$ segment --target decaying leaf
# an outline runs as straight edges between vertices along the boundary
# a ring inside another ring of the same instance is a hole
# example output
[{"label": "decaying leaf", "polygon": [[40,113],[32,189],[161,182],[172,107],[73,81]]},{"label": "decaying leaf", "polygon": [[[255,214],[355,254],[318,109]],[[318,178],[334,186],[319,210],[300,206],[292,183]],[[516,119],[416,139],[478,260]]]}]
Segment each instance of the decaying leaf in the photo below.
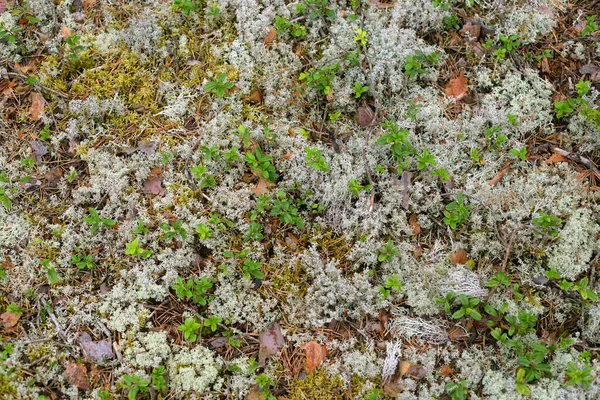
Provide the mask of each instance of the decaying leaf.
[{"label": "decaying leaf", "polygon": [[420,225],[418,223],[417,219],[417,215],[413,213],[410,217],[409,219],[409,223],[411,227],[413,234],[417,235],[422,232],[421,231]]},{"label": "decaying leaf", "polygon": [[270,25],[269,30],[264,39],[264,45],[269,44],[274,41],[277,35],[276,29],[272,26],[271,27]]},{"label": "decaying leaf", "polygon": [[263,95],[261,90],[257,88],[252,92],[248,98],[248,101],[252,104],[259,104],[261,103],[263,99]]},{"label": "decaying leaf", "polygon": [[53,184],[55,185],[59,183],[62,176],[62,171],[59,167],[55,167],[50,170],[50,171],[45,174],[44,173],[44,178],[49,182],[47,183]]},{"label": "decaying leaf", "polygon": [[271,327],[264,331],[259,334],[260,345],[258,357],[258,366],[264,366],[265,361],[267,358],[276,354],[281,350],[285,342],[279,323],[274,322]]},{"label": "decaying leaf", "polygon": [[93,341],[91,337],[88,333],[83,333],[78,339],[79,344],[80,344],[84,351],[84,354],[91,360],[95,362],[101,362],[105,360],[111,359],[115,358],[111,344],[105,340],[101,340],[97,342]]},{"label": "decaying leaf", "polygon": [[0,318],[5,329],[6,328],[11,328],[15,326],[18,322],[20,318],[20,314],[14,314],[10,312],[5,312],[0,315]]},{"label": "decaying leaf", "polygon": [[415,364],[411,364],[407,371],[407,374],[412,378],[418,380],[422,379],[427,376],[427,371],[425,367],[421,365]]},{"label": "decaying leaf", "polygon": [[268,193],[269,191],[268,187],[268,183],[265,179],[261,178],[260,177],[259,181],[255,187],[251,189],[254,194],[258,196],[258,195],[262,195]]},{"label": "decaying leaf", "polygon": [[162,170],[159,168],[154,168],[151,173],[148,179],[143,186],[143,193],[148,194],[162,195],[166,192],[162,186]]},{"label": "decaying leaf", "polygon": [[37,140],[33,140],[32,142],[31,140],[31,147],[34,154],[36,158],[36,164],[39,165],[42,163],[42,157],[46,154],[48,153],[48,149],[41,141]]},{"label": "decaying leaf", "polygon": [[401,361],[399,364],[397,373],[402,377],[403,376],[406,374],[411,366],[411,364],[405,361]]},{"label": "decaying leaf", "polygon": [[29,113],[29,117],[31,121],[37,121],[40,117],[44,109],[45,102],[43,96],[38,92],[33,92],[31,95],[31,105]]},{"label": "decaying leaf", "polygon": [[444,364],[441,368],[440,374],[443,376],[449,376],[453,374],[454,372],[450,365]]},{"label": "decaying leaf", "polygon": [[462,265],[466,264],[469,260],[467,253],[464,249],[460,249],[450,255],[450,260],[453,264],[458,265]]},{"label": "decaying leaf", "polygon": [[80,389],[86,391],[90,389],[89,385],[89,381],[85,365],[81,364],[72,363],[67,366],[65,373],[65,377],[68,383],[75,386]]},{"label": "decaying leaf", "polygon": [[355,115],[355,119],[358,125],[362,127],[366,127],[372,123],[375,116],[373,109],[367,105],[361,105],[357,110]]},{"label": "decaying leaf", "polygon": [[548,163],[568,162],[569,161],[566,157],[559,153],[554,153],[545,161]]},{"label": "decaying leaf", "polygon": [[309,373],[322,364],[326,357],[327,353],[326,347],[314,341],[312,341],[300,346],[306,353],[306,372]]},{"label": "decaying leaf", "polygon": [[464,36],[468,36],[469,38],[474,40],[478,39],[481,33],[481,25],[479,24],[474,24],[470,21],[467,21],[463,26],[459,32],[461,34]]},{"label": "decaying leaf", "polygon": [[600,67],[592,63],[587,63],[589,64],[582,65],[578,71],[582,74],[589,74],[590,76],[590,80],[596,82],[600,81]]},{"label": "decaying leaf", "polygon": [[446,96],[450,97],[454,97],[458,99],[463,98],[466,94],[468,90],[468,80],[464,76],[464,71],[461,71],[458,77],[450,80],[445,87],[445,92]]}]

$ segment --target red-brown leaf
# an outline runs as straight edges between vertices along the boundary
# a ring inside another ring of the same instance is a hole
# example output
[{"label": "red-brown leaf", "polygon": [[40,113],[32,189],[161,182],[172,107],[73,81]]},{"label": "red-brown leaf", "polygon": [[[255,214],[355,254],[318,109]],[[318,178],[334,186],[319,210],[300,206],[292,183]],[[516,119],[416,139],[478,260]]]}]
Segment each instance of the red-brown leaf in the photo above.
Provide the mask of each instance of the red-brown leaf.
[{"label": "red-brown leaf", "polygon": [[462,265],[466,264],[469,260],[469,258],[465,250],[461,249],[456,252],[451,254],[450,257],[450,261],[454,264]]},{"label": "red-brown leaf", "polygon": [[37,121],[42,113],[44,109],[44,104],[45,102],[43,96],[37,92],[33,92],[31,96],[31,101],[32,101],[29,113],[29,117],[31,121]]},{"label": "red-brown leaf", "polygon": [[327,353],[326,347],[314,341],[312,341],[300,346],[306,353],[306,372],[309,373],[322,364],[326,357]]},{"label": "red-brown leaf", "polygon": [[75,386],[80,389],[86,391],[90,389],[89,385],[89,381],[85,365],[81,364],[72,363],[67,366],[65,373],[65,377],[68,383]]},{"label": "red-brown leaf", "polygon": [[264,366],[265,360],[269,357],[278,353],[286,342],[281,331],[281,327],[278,322],[274,322],[271,327],[264,331],[259,334],[260,346],[258,356],[258,366]]},{"label": "red-brown leaf", "polygon": [[20,315],[11,313],[12,312],[4,312],[4,313],[0,315],[0,318],[5,329],[6,328],[10,328],[15,326],[18,322],[20,318]]},{"label": "red-brown leaf", "polygon": [[445,92],[446,96],[451,97],[455,97],[458,99],[464,97],[468,90],[468,80],[464,77],[464,73],[462,70],[458,77],[450,80],[448,84],[445,87]]},{"label": "red-brown leaf", "polygon": [[269,44],[274,41],[277,35],[276,29],[272,26],[271,25],[267,34],[264,39],[264,44]]}]

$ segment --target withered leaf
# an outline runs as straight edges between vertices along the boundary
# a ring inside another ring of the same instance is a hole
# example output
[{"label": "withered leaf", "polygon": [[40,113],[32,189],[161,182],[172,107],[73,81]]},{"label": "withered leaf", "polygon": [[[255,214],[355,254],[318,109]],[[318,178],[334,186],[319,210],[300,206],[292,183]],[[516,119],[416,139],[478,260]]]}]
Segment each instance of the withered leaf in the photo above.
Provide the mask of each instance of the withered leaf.
[{"label": "withered leaf", "polygon": [[10,328],[15,326],[18,322],[21,316],[18,314],[14,314],[10,312],[5,312],[0,315],[0,318],[5,329],[6,328]]},{"label": "withered leaf", "polygon": [[260,346],[258,356],[258,366],[264,366],[265,360],[269,357],[277,354],[282,348],[285,342],[279,323],[274,322],[271,327],[264,331],[259,334]]},{"label": "withered leaf", "polygon": [[322,364],[326,357],[327,353],[326,347],[314,341],[312,341],[300,346],[306,353],[306,372],[309,373]]},{"label": "withered leaf", "polygon": [[263,99],[263,95],[261,90],[257,88],[252,92],[248,98],[248,101],[253,104],[259,104],[261,103]]},{"label": "withered leaf", "polygon": [[493,178],[488,181],[489,186],[494,186],[501,182],[504,176],[508,171],[510,168],[510,164],[508,164],[500,170]]},{"label": "withered leaf", "polygon": [[36,158],[36,164],[39,165],[42,163],[42,157],[49,152],[47,148],[41,141],[37,140],[33,140],[32,142],[31,140],[31,147],[34,154]]},{"label": "withered leaf", "polygon": [[451,97],[456,97],[458,100],[464,97],[468,90],[468,80],[464,76],[464,71],[461,71],[458,77],[450,80],[445,87],[445,92],[446,96]]},{"label": "withered leaf", "polygon": [[45,174],[44,173],[44,177],[48,182],[49,183],[53,184],[57,184],[59,183],[62,176],[62,171],[59,167],[55,167],[50,170],[50,171]]},{"label": "withered leaf", "polygon": [[481,25],[479,24],[473,24],[470,20],[463,25],[463,26],[459,32],[464,36],[468,36],[471,40],[472,39],[476,40],[480,36],[481,32]]},{"label": "withered leaf", "polygon": [[82,347],[86,356],[91,360],[95,362],[101,362],[105,360],[114,358],[113,350],[111,344],[105,340],[101,340],[97,342],[93,341],[91,337],[88,333],[83,333],[78,339],[79,343]]},{"label": "withered leaf", "polygon": [[265,179],[261,178],[260,177],[259,181],[255,187],[251,189],[254,194],[258,196],[258,195],[262,195],[267,193],[269,192],[268,185],[267,181]]},{"label": "withered leaf", "polygon": [[413,234],[417,235],[422,232],[421,231],[420,225],[418,223],[417,219],[417,215],[413,213],[410,217],[409,219],[409,223],[411,227]]},{"label": "withered leaf", "polygon": [[426,375],[427,377],[427,370],[421,365],[416,364],[412,364],[408,369],[407,374],[413,378],[414,379],[418,380],[423,379]]},{"label": "withered leaf", "polygon": [[89,385],[89,381],[85,365],[81,364],[72,363],[67,366],[65,373],[65,377],[68,383],[75,386],[80,389],[86,391],[90,389]]},{"label": "withered leaf", "polygon": [[40,117],[44,109],[44,104],[45,102],[43,96],[38,92],[33,92],[31,95],[31,105],[29,113],[29,117],[31,121],[37,121]]},{"label": "withered leaf", "polygon": [[162,186],[162,175],[158,175],[158,176],[149,179],[144,183],[143,190],[144,193],[147,194],[163,195],[165,192],[164,188]]},{"label": "withered leaf", "polygon": [[367,105],[363,105],[358,108],[355,115],[355,120],[358,125],[362,127],[366,127],[372,123],[375,116],[373,109]]},{"label": "withered leaf", "polygon": [[452,375],[454,371],[453,370],[450,366],[446,364],[441,367],[441,369],[440,374],[443,376],[448,376]]},{"label": "withered leaf", "polygon": [[264,45],[269,44],[275,40],[277,33],[276,29],[272,26],[270,26],[268,32],[265,37],[264,40]]},{"label": "withered leaf", "polygon": [[460,249],[450,255],[450,261],[454,264],[462,265],[466,264],[469,260],[469,258],[465,250],[464,249]]}]

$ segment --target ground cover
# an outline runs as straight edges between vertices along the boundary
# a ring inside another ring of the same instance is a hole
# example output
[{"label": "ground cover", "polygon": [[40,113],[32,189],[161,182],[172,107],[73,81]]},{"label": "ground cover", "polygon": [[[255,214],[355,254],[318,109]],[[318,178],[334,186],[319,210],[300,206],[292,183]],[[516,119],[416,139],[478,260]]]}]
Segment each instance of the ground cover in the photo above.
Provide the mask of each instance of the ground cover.
[{"label": "ground cover", "polygon": [[600,146],[600,21],[598,1],[432,0],[301,0],[142,0],[133,2],[101,0],[0,0],[0,397],[10,399],[390,399],[597,399],[599,391],[600,305],[598,301],[600,257],[598,191]]}]

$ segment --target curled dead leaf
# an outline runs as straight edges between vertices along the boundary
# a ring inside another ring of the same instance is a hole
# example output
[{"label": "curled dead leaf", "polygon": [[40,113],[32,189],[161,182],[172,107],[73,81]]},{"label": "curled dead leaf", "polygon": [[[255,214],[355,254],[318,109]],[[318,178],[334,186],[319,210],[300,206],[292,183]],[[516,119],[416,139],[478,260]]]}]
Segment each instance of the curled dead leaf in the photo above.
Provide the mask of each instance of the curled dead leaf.
[{"label": "curled dead leaf", "polygon": [[366,127],[372,123],[375,116],[372,108],[367,105],[363,105],[358,108],[355,115],[355,120],[358,125],[362,127]]},{"label": "curled dead leaf", "polygon": [[409,219],[409,223],[411,227],[413,234],[417,235],[422,232],[421,231],[420,225],[418,223],[417,219],[417,215],[413,213],[410,217]]},{"label": "curled dead leaf", "polygon": [[255,187],[251,189],[254,194],[258,196],[258,195],[262,195],[268,193],[269,191],[268,187],[268,183],[265,179],[261,178],[260,177],[259,181]]},{"label": "curled dead leaf", "polygon": [[265,45],[272,43],[276,38],[277,37],[277,33],[276,29],[272,26],[270,26],[268,32],[265,37],[263,42],[264,42]]},{"label": "curled dead leaf", "polygon": [[259,334],[260,346],[258,356],[258,365],[263,367],[267,358],[272,356],[278,353],[282,348],[285,343],[285,340],[281,331],[281,327],[278,322],[274,322],[271,327],[264,331]]},{"label": "curled dead leaf", "polygon": [[464,76],[464,71],[462,71],[457,78],[451,79],[445,87],[445,92],[446,96],[451,97],[455,97],[459,99],[463,98],[466,94],[468,90],[468,80]]}]

